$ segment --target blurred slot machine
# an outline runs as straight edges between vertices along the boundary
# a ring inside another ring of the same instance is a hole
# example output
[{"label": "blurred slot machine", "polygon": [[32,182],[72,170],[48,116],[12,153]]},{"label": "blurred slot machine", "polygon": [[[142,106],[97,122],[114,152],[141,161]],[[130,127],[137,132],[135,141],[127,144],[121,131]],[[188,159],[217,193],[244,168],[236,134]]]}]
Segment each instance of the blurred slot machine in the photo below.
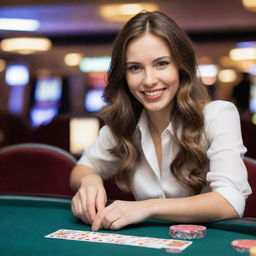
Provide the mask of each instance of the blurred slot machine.
[{"label": "blurred slot machine", "polygon": [[107,71],[108,70],[111,58],[108,56],[100,56],[96,57],[86,57],[81,61],[80,66],[81,71],[86,73],[86,89],[84,99],[84,106],[86,113],[95,114],[103,107],[107,104],[106,103],[103,98],[104,89],[106,85],[106,81]]},{"label": "blurred slot machine", "polygon": [[31,126],[35,128],[43,124],[47,124],[58,114],[60,109],[63,92],[63,79],[58,76],[53,76],[49,77],[39,77],[36,82],[33,92],[32,99],[32,106],[29,115]]},{"label": "blurred slot machine", "polygon": [[105,106],[106,104],[103,98],[104,89],[106,84],[105,81],[106,73],[104,72],[89,72],[91,73],[87,73],[87,88],[85,93],[84,102],[84,107],[86,112],[88,113],[95,114],[101,110],[101,108]]},{"label": "blurred slot machine", "polygon": [[106,80],[107,72],[109,65],[110,61],[110,57],[106,56],[101,56],[99,57],[85,57],[80,64],[80,70],[86,74],[86,85],[84,93],[84,97],[83,106],[85,113],[83,117],[77,117],[71,118],[70,123],[70,152],[73,154],[78,156],[82,154],[82,152],[90,146],[97,137],[99,132],[100,126],[100,122],[97,114],[106,104],[103,98],[104,91],[106,84]]},{"label": "blurred slot machine", "polygon": [[254,115],[252,120],[255,125],[256,123],[256,64],[255,64],[251,66],[250,75],[251,82],[250,91],[250,100],[249,104],[250,112]]},{"label": "blurred slot machine", "polygon": [[24,103],[25,88],[29,83],[30,78],[29,69],[27,65],[23,64],[12,64],[8,65],[5,71],[5,82],[9,87],[10,85],[10,92],[8,102],[8,112],[17,115],[21,115],[24,109],[25,101]]}]

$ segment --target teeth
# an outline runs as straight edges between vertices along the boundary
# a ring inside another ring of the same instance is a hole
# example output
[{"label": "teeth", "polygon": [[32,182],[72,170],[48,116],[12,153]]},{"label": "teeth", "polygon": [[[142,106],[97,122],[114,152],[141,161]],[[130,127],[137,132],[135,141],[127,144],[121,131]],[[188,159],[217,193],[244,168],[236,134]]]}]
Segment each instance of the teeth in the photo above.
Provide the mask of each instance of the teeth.
[{"label": "teeth", "polygon": [[144,94],[150,96],[155,96],[160,94],[161,92],[161,90],[157,90],[159,91],[148,92],[144,91]]}]

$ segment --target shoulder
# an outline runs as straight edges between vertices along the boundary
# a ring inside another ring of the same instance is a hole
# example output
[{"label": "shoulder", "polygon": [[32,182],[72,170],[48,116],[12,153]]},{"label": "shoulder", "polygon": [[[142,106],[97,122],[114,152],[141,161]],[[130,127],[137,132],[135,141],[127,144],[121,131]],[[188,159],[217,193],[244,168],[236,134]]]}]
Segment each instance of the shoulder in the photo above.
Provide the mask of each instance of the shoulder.
[{"label": "shoulder", "polygon": [[110,126],[105,125],[100,129],[99,134],[99,135],[103,136],[108,135],[106,136],[111,135],[112,135],[112,133],[109,127]]},{"label": "shoulder", "polygon": [[110,128],[108,127],[110,126],[105,125],[100,129],[99,134],[97,141],[102,144],[105,145],[109,146],[107,147],[112,146],[116,144],[116,141],[112,132]]},{"label": "shoulder", "polygon": [[213,101],[206,105],[204,110],[205,124],[205,131],[208,138],[213,138],[220,135],[221,136],[228,135],[231,139],[231,137],[234,139],[241,136],[240,119],[239,113],[236,107],[233,103],[225,101],[217,100],[218,101]]},{"label": "shoulder", "polygon": [[225,110],[237,110],[236,106],[231,102],[222,100],[214,100],[216,101],[212,101],[205,105],[205,106],[204,110],[205,114],[209,114],[213,112],[217,112]]},{"label": "shoulder", "polygon": [[85,155],[89,158],[94,158],[98,156],[99,155],[104,155],[108,154],[107,152],[116,145],[114,138],[111,131],[109,127],[105,125],[100,129],[98,137],[90,144],[88,148],[85,149],[84,154]]},{"label": "shoulder", "polygon": [[227,101],[219,100],[215,100],[217,101],[212,101],[205,105],[204,110],[204,114],[206,121],[209,121],[219,116],[224,116],[228,115],[229,118],[234,117],[232,116],[239,117],[238,111],[236,107],[233,103]]}]

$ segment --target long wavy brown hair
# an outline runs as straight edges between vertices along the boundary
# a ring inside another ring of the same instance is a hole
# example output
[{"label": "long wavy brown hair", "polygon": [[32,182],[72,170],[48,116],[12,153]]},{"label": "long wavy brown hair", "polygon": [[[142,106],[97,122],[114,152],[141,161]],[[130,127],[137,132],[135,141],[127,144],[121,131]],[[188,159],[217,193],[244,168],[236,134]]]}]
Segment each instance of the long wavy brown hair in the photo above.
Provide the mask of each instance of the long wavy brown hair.
[{"label": "long wavy brown hair", "polygon": [[174,21],[164,14],[160,12],[143,12],[138,14],[128,21],[118,35],[114,43],[112,54],[112,58],[108,75],[107,85],[104,94],[104,98],[108,102],[108,106],[100,112],[100,116],[109,127],[118,144],[109,151],[120,160],[119,170],[115,176],[116,183],[122,190],[129,191],[130,183],[130,176],[135,167],[140,161],[141,154],[135,138],[135,130],[142,111],[143,107],[130,92],[126,80],[126,50],[128,45],[132,40],[141,36],[145,33],[151,33],[160,37],[168,43],[175,63],[179,71],[180,83],[177,93],[173,100],[173,106],[170,110],[170,115],[174,131],[175,142],[178,148],[174,161],[170,165],[170,170],[179,183],[188,188],[192,194],[199,194],[206,182],[205,173],[205,168],[207,164],[207,158],[206,153],[200,143],[202,139],[204,128],[204,119],[203,110],[205,105],[209,100],[208,93],[197,77],[196,73],[197,71],[196,59],[192,44],[187,36]]}]

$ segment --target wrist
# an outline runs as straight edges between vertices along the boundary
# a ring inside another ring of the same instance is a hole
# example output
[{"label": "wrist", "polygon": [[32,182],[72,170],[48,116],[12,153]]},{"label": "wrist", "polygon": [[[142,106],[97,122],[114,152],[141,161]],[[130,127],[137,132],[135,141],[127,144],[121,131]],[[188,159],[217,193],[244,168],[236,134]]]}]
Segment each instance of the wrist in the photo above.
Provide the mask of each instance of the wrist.
[{"label": "wrist", "polygon": [[101,177],[99,175],[95,174],[88,174],[81,179],[81,184],[80,184],[81,186],[86,185],[86,186],[91,185],[96,185],[94,184],[103,185],[103,181]]},{"label": "wrist", "polygon": [[148,218],[155,218],[155,217],[157,214],[157,199],[149,199],[144,201],[145,205],[145,208],[147,211]]},{"label": "wrist", "polygon": [[162,219],[163,216],[169,216],[173,214],[172,210],[173,208],[169,205],[173,202],[172,199],[164,199],[158,198],[160,199],[149,199],[149,208],[150,218]]}]

